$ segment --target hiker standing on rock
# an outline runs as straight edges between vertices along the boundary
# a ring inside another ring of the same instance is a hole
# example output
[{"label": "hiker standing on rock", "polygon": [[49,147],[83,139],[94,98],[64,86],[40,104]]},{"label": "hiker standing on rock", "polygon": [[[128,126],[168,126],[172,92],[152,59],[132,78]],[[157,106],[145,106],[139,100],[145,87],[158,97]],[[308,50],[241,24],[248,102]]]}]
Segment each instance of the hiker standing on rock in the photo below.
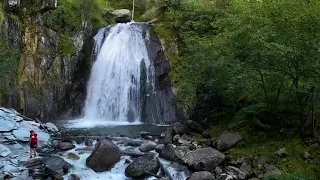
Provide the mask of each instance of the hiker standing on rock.
[{"label": "hiker standing on rock", "polygon": [[35,158],[37,154],[36,155],[36,150],[38,142],[37,134],[32,130],[30,132],[30,137],[29,141],[30,147],[30,157],[31,159],[33,154]]}]

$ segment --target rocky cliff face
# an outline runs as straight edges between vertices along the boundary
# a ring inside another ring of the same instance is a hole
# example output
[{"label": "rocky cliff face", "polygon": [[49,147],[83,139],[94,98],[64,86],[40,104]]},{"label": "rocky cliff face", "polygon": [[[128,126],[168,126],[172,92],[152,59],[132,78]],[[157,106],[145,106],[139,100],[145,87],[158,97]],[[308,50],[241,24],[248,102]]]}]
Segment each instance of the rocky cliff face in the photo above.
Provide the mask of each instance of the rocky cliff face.
[{"label": "rocky cliff face", "polygon": [[2,96],[2,105],[19,109],[23,109],[26,115],[32,117],[37,117],[41,119],[48,118],[56,118],[65,115],[76,115],[80,113],[84,97],[85,84],[90,68],[89,58],[91,53],[92,27],[89,23],[84,21],[79,29],[67,35],[55,28],[51,18],[54,11],[57,6],[57,0],[30,0],[26,1],[14,0],[5,0],[3,5],[5,10],[4,15],[4,19],[1,27],[2,33],[10,43],[20,50],[20,57],[18,71],[14,81],[7,84],[7,91]]},{"label": "rocky cliff face", "polygon": [[[63,17],[70,15],[65,12],[59,12],[59,7],[56,0],[5,0],[1,7],[4,11],[1,23],[1,28],[0,35],[5,37],[6,41],[19,50],[20,54],[16,75],[12,80],[4,85],[5,92],[0,92],[0,105],[17,109],[21,109],[26,116],[42,119],[54,119],[80,116],[85,100],[86,86],[92,65],[92,61],[95,57],[97,52],[93,51],[93,28],[90,21],[83,20],[75,27],[56,18],[57,13]],[[171,101],[174,95],[171,89],[172,85],[168,75],[171,70],[171,67],[167,58],[163,51],[162,44],[156,35],[146,30],[146,45],[148,50],[151,66],[154,67],[154,73],[155,89],[152,91],[145,89],[143,96],[143,104],[141,116],[143,122],[152,123],[167,123],[175,121],[175,108],[172,106]],[[106,37],[110,28],[104,28],[102,34]],[[68,25],[73,27],[72,30],[63,28]],[[147,29],[151,28],[146,24]],[[96,47],[102,44],[95,44]]]},{"label": "rocky cliff face", "polygon": [[146,43],[147,47],[150,61],[155,70],[155,92],[148,92],[146,98],[145,104],[142,111],[142,119],[144,122],[151,123],[155,122],[167,124],[176,121],[176,113],[175,108],[172,103],[174,96],[171,79],[170,80],[169,74],[171,70],[171,66],[167,57],[164,52],[164,49],[157,35],[151,32],[149,39],[148,37]]}]

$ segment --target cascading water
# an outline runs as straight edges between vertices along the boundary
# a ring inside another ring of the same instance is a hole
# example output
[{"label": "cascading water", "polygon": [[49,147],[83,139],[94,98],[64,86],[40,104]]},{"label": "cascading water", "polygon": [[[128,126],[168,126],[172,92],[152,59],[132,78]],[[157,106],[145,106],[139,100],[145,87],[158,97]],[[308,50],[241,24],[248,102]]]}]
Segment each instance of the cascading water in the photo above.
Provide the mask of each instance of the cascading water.
[{"label": "cascading water", "polygon": [[140,98],[141,80],[141,66],[143,63],[148,73],[149,70],[150,62],[148,57],[148,53],[143,36],[143,26],[139,26],[134,23],[128,23],[126,24],[118,24],[111,28],[106,38],[103,28],[96,36],[96,45],[95,49],[97,56],[91,71],[91,75],[88,86],[88,91],[85,108],[85,115],[84,119],[90,119],[123,122],[127,121],[131,122],[140,120],[141,106]]}]

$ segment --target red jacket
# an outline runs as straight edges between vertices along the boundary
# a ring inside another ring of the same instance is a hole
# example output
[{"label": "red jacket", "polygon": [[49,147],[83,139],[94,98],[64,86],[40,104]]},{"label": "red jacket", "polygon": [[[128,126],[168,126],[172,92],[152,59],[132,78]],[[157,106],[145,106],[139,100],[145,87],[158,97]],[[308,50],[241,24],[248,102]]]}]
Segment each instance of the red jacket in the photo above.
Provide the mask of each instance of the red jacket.
[{"label": "red jacket", "polygon": [[37,143],[38,141],[37,134],[35,133],[33,134],[31,134],[30,137],[32,143]]}]

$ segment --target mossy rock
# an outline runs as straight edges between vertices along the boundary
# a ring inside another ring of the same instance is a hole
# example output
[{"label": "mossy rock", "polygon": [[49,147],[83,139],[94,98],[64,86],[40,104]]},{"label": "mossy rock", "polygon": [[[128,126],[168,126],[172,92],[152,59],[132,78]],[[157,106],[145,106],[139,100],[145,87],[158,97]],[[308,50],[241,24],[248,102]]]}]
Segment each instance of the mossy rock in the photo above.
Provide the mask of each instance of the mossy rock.
[{"label": "mossy rock", "polygon": [[81,158],[79,156],[73,153],[68,153],[67,155],[67,159],[74,160],[78,160]]}]

